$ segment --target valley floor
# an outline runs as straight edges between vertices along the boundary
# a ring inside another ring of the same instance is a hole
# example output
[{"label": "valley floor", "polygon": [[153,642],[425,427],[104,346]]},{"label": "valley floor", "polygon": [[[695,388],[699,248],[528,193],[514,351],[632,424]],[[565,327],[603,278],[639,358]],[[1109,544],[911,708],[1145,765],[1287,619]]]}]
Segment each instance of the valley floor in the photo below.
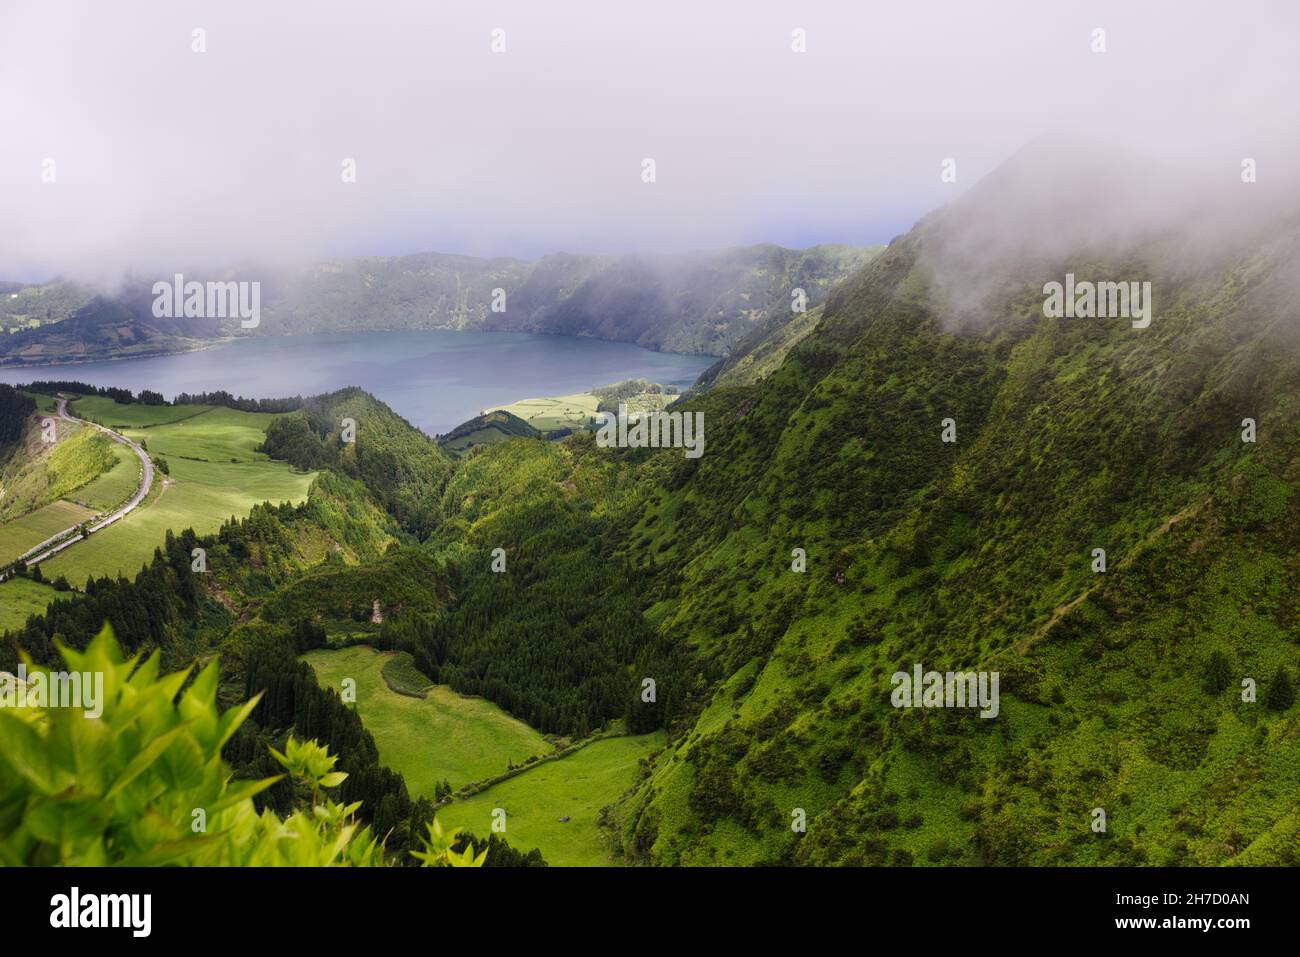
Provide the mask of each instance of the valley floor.
[{"label": "valley floor", "polygon": [[505,810],[505,836],[511,846],[526,851],[536,846],[551,866],[600,866],[620,863],[610,852],[612,841],[602,828],[601,811],[615,802],[638,781],[639,762],[663,746],[666,736],[662,731],[636,736],[616,736],[599,739],[562,758],[544,762],[465,800],[455,800],[438,811],[437,817],[445,829],[463,828],[481,836],[490,833],[495,809]]},{"label": "valley floor", "polygon": [[533,757],[534,765],[469,797],[458,798],[438,811],[438,819],[446,829],[465,829],[481,837],[493,832],[494,810],[506,812],[506,839],[521,852],[537,847],[550,865],[586,866],[618,863],[610,854],[611,841],[601,827],[601,811],[624,794],[636,781],[639,761],[663,745],[664,733],[596,739],[561,757],[555,757],[556,744],[485,699],[461,695],[445,686],[428,685],[423,698],[395,692],[385,680],[381,669],[396,656],[360,644],[349,648],[316,650],[304,655],[323,687],[342,690],[345,679],[355,680],[357,710],[376,742],[381,762],[402,774],[413,797],[433,797],[436,784],[447,780],[454,789],[496,778]]},{"label": "valley floor", "polygon": [[355,681],[357,711],[378,745],[381,762],[402,774],[413,797],[434,797],[435,785],[447,780],[454,789],[505,773],[511,761],[520,764],[528,758],[553,752],[554,746],[539,733],[485,699],[460,695],[445,686],[429,685],[420,697],[394,692],[383,678],[382,667],[394,656],[363,645],[333,650],[323,649],[310,652],[303,657],[315,670],[320,686],[341,691],[346,678]]}]

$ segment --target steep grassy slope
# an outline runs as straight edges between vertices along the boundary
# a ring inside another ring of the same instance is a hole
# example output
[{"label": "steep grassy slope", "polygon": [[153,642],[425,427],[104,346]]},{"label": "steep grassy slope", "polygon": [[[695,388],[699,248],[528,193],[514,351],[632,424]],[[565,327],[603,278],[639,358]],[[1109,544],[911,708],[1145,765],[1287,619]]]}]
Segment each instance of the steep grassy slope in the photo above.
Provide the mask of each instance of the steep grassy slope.
[{"label": "steep grassy slope", "polygon": [[734,353],[705,372],[694,386],[697,391],[715,387],[734,387],[751,385],[761,380],[781,366],[790,350],[809,335],[821,320],[824,308],[818,307],[805,313],[796,315],[787,322],[778,326],[774,331],[762,330],[740,344]]},{"label": "steep grassy slope", "polygon": [[99,512],[108,511],[129,500],[139,485],[141,469],[141,464],[132,450],[122,444],[110,441],[113,464],[89,483],[68,496],[73,501]]},{"label": "steep grassy slope", "polygon": [[0,469],[0,521],[8,521],[20,517],[66,497],[84,488],[116,465],[117,458],[113,451],[114,442],[96,430],[54,418],[53,423],[56,441],[45,442],[46,428],[43,424],[52,417],[39,414],[28,418],[22,440],[14,446]]},{"label": "steep grassy slope", "polygon": [[[1294,291],[1300,219],[1273,217],[1266,237],[1188,254],[1159,232],[1109,247],[1018,258],[1019,271],[973,254],[967,233],[1007,199],[997,182],[995,209],[980,195],[925,222],[832,296],[820,325],[761,386],[714,390],[693,401],[709,422],[709,452],[695,463],[671,452],[629,455],[642,475],[662,470],[622,553],[644,569],[647,619],[697,661],[701,675],[687,691],[698,714],[619,813],[628,850],[660,863],[905,863],[1294,862],[1295,802],[1300,789],[1295,710],[1284,693],[1265,697],[1297,664],[1295,496],[1300,437],[1292,424],[1300,387]],[[1070,270],[1094,278],[1150,276],[1159,297],[1154,325],[1135,331],[1126,320],[1044,320],[1041,284]],[[999,670],[1002,713],[988,721],[966,711],[893,709],[890,675],[921,662],[925,668]],[[1202,688],[1213,652],[1227,656],[1227,681]],[[1243,418],[1262,423],[1257,445],[1240,441]],[[954,304],[952,293],[966,278],[980,295]],[[1093,548],[1107,549],[1108,571],[1093,574]],[[1260,701],[1242,702],[1241,681],[1255,679]],[[1110,817],[1104,835],[1090,830],[1095,807]],[[942,419],[956,420],[957,442],[941,442]],[[807,572],[791,571],[794,548],[807,550]],[[807,812],[807,834],[791,830],[795,809]],[[961,247],[964,267],[941,254]]]}]

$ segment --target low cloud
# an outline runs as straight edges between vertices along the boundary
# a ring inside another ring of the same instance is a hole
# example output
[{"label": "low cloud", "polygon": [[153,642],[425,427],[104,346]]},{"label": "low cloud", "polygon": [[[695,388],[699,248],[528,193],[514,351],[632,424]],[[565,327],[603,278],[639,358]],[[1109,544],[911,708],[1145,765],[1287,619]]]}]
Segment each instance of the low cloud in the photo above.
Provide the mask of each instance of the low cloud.
[{"label": "low cloud", "polygon": [[[665,2],[639,7],[596,2],[384,3],[141,0],[128,6],[56,0],[9,0],[0,18],[0,278],[43,279],[55,273],[110,282],[128,271],[146,275],[241,263],[285,265],[326,256],[437,251],[534,257],[549,251],[654,252],[769,241],[790,245],[885,242],[928,210],[953,200],[1024,145],[1063,128],[1100,157],[1120,148],[1194,180],[1218,172],[1231,182],[1244,156],[1257,159],[1260,185],[1278,182],[1290,156],[1278,130],[1290,123],[1300,70],[1293,42],[1300,15],[1290,3],[999,3],[937,2],[872,6],[853,3]],[[807,53],[792,52],[794,29],[806,30]],[[643,183],[641,161],[656,161],[656,182]],[[941,164],[955,159],[956,182],[941,182]],[[356,183],[342,182],[347,159],[356,160]],[[504,30],[505,53],[491,52],[496,28]],[[1105,52],[1094,52],[1097,28],[1105,31]],[[207,52],[192,52],[200,28]],[[55,182],[41,179],[53,159]]]}]

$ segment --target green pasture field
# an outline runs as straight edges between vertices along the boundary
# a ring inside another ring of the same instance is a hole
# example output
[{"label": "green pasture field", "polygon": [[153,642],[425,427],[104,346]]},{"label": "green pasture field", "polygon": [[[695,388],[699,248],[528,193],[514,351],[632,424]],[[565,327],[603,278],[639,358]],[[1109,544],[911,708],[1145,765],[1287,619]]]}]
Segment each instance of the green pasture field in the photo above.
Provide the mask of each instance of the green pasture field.
[{"label": "green pasture field", "polygon": [[465,829],[481,837],[491,833],[494,809],[506,811],[506,840],[522,852],[537,847],[549,864],[557,866],[596,866],[620,863],[610,855],[610,842],[599,823],[599,812],[631,788],[637,779],[639,761],[663,745],[666,737],[662,731],[644,735],[609,737],[592,742],[566,757],[540,763],[465,800],[456,800],[438,811],[437,818],[445,829]]},{"label": "green pasture field", "polygon": [[0,584],[0,634],[10,630],[15,630],[23,626],[30,615],[43,613],[46,608],[59,594],[52,586],[46,583],[38,583],[24,577],[14,577]]},{"label": "green pasture field", "polygon": [[[106,410],[98,398],[95,413],[103,422],[133,415],[138,419],[155,418],[160,424],[122,429],[123,434],[145,445],[152,456],[167,461],[169,474],[156,470],[154,488],[146,502],[124,519],[50,560],[49,578],[62,574],[78,587],[91,575],[134,574],[149,560],[169,529],[178,532],[188,527],[203,535],[215,531],[232,516],[243,517],[259,502],[302,502],[316,474],[295,472],[287,463],[275,462],[254,450],[262,441],[273,414],[243,412],[222,407],[181,407],[203,411],[161,422],[171,407],[123,406]],[[90,397],[77,401],[77,413],[85,413],[82,403],[93,401]],[[107,486],[99,489],[109,498]]]},{"label": "green pasture field", "polygon": [[6,564],[57,533],[93,517],[94,511],[66,501],[56,501],[22,517],[0,525],[0,564]]},{"label": "green pasture field", "polygon": [[336,650],[321,649],[308,652],[303,658],[314,668],[321,686],[341,690],[344,678],[356,680],[357,710],[378,745],[380,761],[403,775],[412,797],[432,797],[436,783],[449,781],[453,789],[505,773],[511,761],[519,765],[530,756],[550,753],[554,747],[538,732],[485,699],[463,696],[444,686],[432,686],[423,699],[391,691],[380,672],[392,653],[381,653],[368,646],[360,645]]}]

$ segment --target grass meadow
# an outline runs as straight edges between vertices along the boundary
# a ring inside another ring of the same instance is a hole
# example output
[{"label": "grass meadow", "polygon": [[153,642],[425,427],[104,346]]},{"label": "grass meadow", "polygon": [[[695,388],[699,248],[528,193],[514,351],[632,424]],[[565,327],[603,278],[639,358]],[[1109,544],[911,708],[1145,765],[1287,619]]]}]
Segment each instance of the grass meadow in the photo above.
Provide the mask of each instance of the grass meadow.
[{"label": "grass meadow", "polygon": [[510,762],[521,763],[528,757],[552,752],[553,746],[538,732],[485,699],[463,696],[444,686],[431,686],[423,699],[391,691],[380,672],[392,655],[361,645],[336,650],[314,650],[303,657],[314,668],[321,686],[341,690],[344,678],[356,680],[357,709],[367,730],[375,737],[381,762],[402,774],[413,797],[433,796],[436,783],[446,780],[455,788],[491,778],[506,771]]},{"label": "grass meadow", "polygon": [[6,564],[57,533],[88,519],[96,513],[92,510],[66,501],[56,501],[22,517],[5,523],[0,528],[0,564]]},{"label": "grass meadow", "polygon": [[30,615],[43,613],[45,609],[59,594],[52,586],[46,583],[38,583],[23,577],[14,577],[0,584],[0,635],[6,631],[21,628]]},{"label": "grass meadow", "polygon": [[[259,502],[300,502],[305,498],[316,473],[296,473],[285,463],[272,461],[253,450],[263,441],[266,427],[275,416],[216,407],[180,407],[120,406],[105,399],[90,397],[77,400],[74,413],[120,427],[123,434],[144,445],[152,456],[167,461],[169,474],[156,471],[153,491],[143,505],[125,518],[51,560],[45,570],[51,578],[63,573],[78,588],[91,575],[135,574],[164,540],[166,532],[193,528],[199,535],[216,531],[225,519],[245,515]],[[116,493],[109,483],[126,481],[115,468],[86,489],[105,482],[94,494],[107,498]],[[138,424],[151,420],[157,424]]]},{"label": "grass meadow", "polygon": [[522,852],[538,848],[548,863],[555,866],[597,866],[619,863],[610,853],[610,841],[598,822],[601,810],[619,799],[637,780],[639,760],[664,745],[665,734],[661,731],[645,735],[609,737],[595,741],[565,757],[539,764],[468,799],[457,800],[439,810],[437,816],[444,829],[465,829],[483,838],[491,832],[493,810],[500,808],[506,811],[506,839]]}]

